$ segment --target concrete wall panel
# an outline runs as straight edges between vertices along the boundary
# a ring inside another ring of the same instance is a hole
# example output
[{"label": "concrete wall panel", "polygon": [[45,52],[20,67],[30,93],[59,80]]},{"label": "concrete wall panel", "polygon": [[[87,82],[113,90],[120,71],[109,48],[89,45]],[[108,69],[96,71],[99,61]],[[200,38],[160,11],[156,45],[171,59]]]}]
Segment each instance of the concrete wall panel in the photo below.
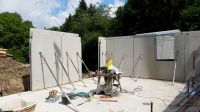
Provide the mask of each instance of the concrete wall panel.
[{"label": "concrete wall panel", "polygon": [[192,32],[183,32],[182,34],[185,38],[185,80],[186,80],[190,79],[192,75],[193,65],[193,51],[196,50],[197,52],[195,66],[195,74],[196,74],[200,73],[200,55],[199,57],[200,53],[200,31],[196,31]]},{"label": "concrete wall panel", "polygon": [[[140,35],[125,37],[114,37],[106,38],[106,46],[107,52],[111,52],[112,53],[113,63],[116,67],[119,67],[120,60],[124,53],[129,55],[124,59],[128,62],[125,62],[122,71],[125,73],[124,76],[132,76],[136,77],[138,70],[139,65],[137,61],[141,53],[143,52],[143,56],[140,67],[139,74],[138,72],[139,77],[146,78],[160,79],[167,80],[172,80],[174,73],[174,69],[175,61],[171,60],[156,60],[156,34],[148,34],[150,35],[142,34],[138,34]],[[174,47],[174,57],[175,55],[175,58],[177,53],[176,75],[175,80],[178,81],[185,81],[191,78],[192,72],[193,59],[192,54],[195,49],[197,52],[195,66],[195,74],[196,74],[200,73],[200,60],[199,56],[200,54],[200,31],[195,31],[193,32],[185,32],[173,34],[168,34],[171,36],[175,36]],[[130,71],[134,70],[129,68],[131,65],[132,69],[134,65],[135,68],[133,73]],[[134,40],[129,39],[131,38],[133,39],[134,36]]]},{"label": "concrete wall panel", "polygon": [[[64,59],[65,53],[66,47],[72,49],[76,48],[75,49],[74,51],[82,52],[81,51],[76,49],[80,49],[81,44],[77,34],[71,34],[59,32],[44,30],[35,29],[31,29],[30,32],[32,38],[31,39],[31,61],[30,59],[31,67],[31,89],[34,90],[55,86],[57,85],[50,72],[45,63],[41,63],[41,59],[39,53],[41,51],[43,55],[47,61],[56,78],[57,78],[60,83],[60,84],[67,83],[68,81],[64,75],[65,75],[61,66],[57,60],[56,61],[55,53],[57,53],[64,65]],[[72,77],[73,81],[75,81],[80,80],[76,77]],[[74,56],[71,56],[73,60],[76,60],[76,56],[72,55]],[[72,38],[78,38],[77,40],[73,40]],[[68,54],[72,54],[72,51],[68,51],[71,52]]]},{"label": "concrete wall panel", "polygon": [[[70,34],[66,34],[62,39],[62,43],[63,57],[63,63],[68,72],[70,77],[72,81],[76,81],[81,79],[82,77],[82,68],[81,64],[82,66],[81,60],[78,56],[77,53],[77,51],[79,55],[82,56],[81,51],[81,39],[77,36],[79,35],[75,36],[74,36]],[[79,73],[79,75],[73,65],[69,59],[69,57],[67,57],[66,52],[67,51],[73,62]],[[64,73],[64,79],[63,83],[67,83],[68,81],[68,79]]]},{"label": "concrete wall panel", "polygon": [[106,42],[106,38],[102,37],[99,37],[100,47],[100,66],[103,67],[101,66],[106,66],[106,54],[105,56],[106,52],[106,45],[107,47]]},{"label": "concrete wall panel", "polygon": [[[134,38],[134,72],[133,76],[136,77],[137,74],[138,68],[139,69],[138,75],[138,77],[147,78],[153,78],[153,75],[155,75],[154,68],[155,70],[154,66],[155,64],[154,60],[155,62],[155,57],[154,53],[155,55],[154,49],[155,49],[154,47],[155,39],[154,37],[150,38],[152,37],[144,38],[136,38],[138,37]],[[139,60],[140,54],[143,52],[142,60]],[[139,63],[141,63],[140,68],[140,70],[139,67]]]},{"label": "concrete wall panel", "polygon": [[111,38],[113,37],[107,39],[107,51],[112,53],[113,65],[117,67],[119,70],[120,68],[120,63],[122,63],[123,58],[124,54],[125,56],[122,66],[121,64],[121,70],[123,72],[122,76],[131,76],[131,74],[133,66],[133,44],[134,46],[133,41],[133,36],[127,36],[123,37],[115,37]]},{"label": "concrete wall panel", "polygon": [[[177,61],[176,74],[176,80],[180,81],[184,81],[185,79],[185,53],[184,55],[185,51],[185,45],[184,36],[180,34],[177,34],[175,40],[175,51],[174,49],[175,53],[175,57],[176,56],[177,56]],[[176,54],[178,51],[178,54],[176,55]]]},{"label": "concrete wall panel", "polygon": [[[138,75],[143,78],[164,79],[162,80],[172,80],[173,76],[174,66],[174,61],[157,61],[156,58],[156,49],[155,36],[152,35],[152,37],[148,37],[144,38],[140,37],[138,38],[134,38],[134,65],[135,66],[134,76],[136,76],[139,65],[139,64],[136,65],[139,55],[140,57],[141,52],[143,52],[143,58],[142,56],[141,66]],[[182,81],[184,80],[184,72],[182,71],[184,68],[182,65],[181,67],[177,67],[176,73],[176,80]],[[177,66],[180,64],[182,64],[182,62],[184,58],[180,58],[182,59],[177,62],[178,63]],[[179,48],[178,46],[177,49],[182,48],[181,44]],[[180,55],[183,54],[183,49],[180,54]],[[181,75],[179,75],[180,73]],[[181,76],[182,74],[183,76]]]}]

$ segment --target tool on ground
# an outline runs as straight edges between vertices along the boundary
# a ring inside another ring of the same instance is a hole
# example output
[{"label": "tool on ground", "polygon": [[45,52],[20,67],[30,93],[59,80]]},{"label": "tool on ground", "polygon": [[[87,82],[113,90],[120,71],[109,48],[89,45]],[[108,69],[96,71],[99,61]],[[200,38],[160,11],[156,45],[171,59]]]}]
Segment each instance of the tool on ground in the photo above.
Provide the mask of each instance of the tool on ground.
[{"label": "tool on ground", "polygon": [[42,54],[42,52],[39,52],[39,54],[42,59],[45,63],[50,72],[57,84],[57,85],[61,91],[62,93],[62,95],[64,95],[72,105],[73,107],[68,106],[69,108],[76,112],[79,112],[76,107],[75,107],[70,99],[64,92],[58,81],[55,76],[49,65],[46,60]]},{"label": "tool on ground", "polygon": [[60,64],[64,71],[70,83],[74,89],[76,89],[73,84],[69,76],[69,72],[68,74],[63,64],[56,53],[55,54],[55,55]]},{"label": "tool on ground", "polygon": [[[77,55],[81,60],[81,61],[85,67],[88,72],[91,77],[92,75],[90,71],[85,63],[77,51]],[[96,84],[96,80],[95,82],[94,77],[92,77],[93,80]]]},{"label": "tool on ground", "polygon": [[46,102],[50,103],[54,103],[59,100],[59,96],[57,94],[57,90],[53,90],[49,92],[49,95],[47,99],[46,97],[47,101]]},{"label": "tool on ground", "polygon": [[112,98],[110,96],[102,95],[104,96],[100,96],[100,98]]},{"label": "tool on ground", "polygon": [[79,92],[75,94],[74,95],[74,96],[85,97],[90,97],[88,93],[83,92]]},{"label": "tool on ground", "polygon": [[72,60],[67,51],[66,50],[66,54],[72,64],[74,68],[78,74],[80,81],[83,83],[84,87],[87,87],[82,79],[81,75],[80,74],[79,69],[78,71],[75,65]]}]

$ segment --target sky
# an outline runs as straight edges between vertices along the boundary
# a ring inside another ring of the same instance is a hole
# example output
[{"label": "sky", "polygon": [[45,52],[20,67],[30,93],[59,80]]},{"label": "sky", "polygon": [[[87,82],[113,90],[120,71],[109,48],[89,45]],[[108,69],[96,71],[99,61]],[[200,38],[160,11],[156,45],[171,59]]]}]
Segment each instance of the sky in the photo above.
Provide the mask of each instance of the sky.
[{"label": "sky", "polygon": [[[53,26],[58,26],[63,24],[67,16],[68,18],[69,14],[73,14],[72,15],[75,13],[75,9],[78,7],[80,0],[0,0],[0,13],[7,11],[8,12],[16,12],[20,14],[22,16],[23,20],[29,20],[33,22],[34,27],[43,29],[44,27],[49,28]],[[85,0],[87,4],[87,5],[92,4],[103,4],[109,6],[111,9],[110,15],[113,17],[115,16],[114,12],[116,11],[119,6],[123,6],[124,5],[126,0]]]}]

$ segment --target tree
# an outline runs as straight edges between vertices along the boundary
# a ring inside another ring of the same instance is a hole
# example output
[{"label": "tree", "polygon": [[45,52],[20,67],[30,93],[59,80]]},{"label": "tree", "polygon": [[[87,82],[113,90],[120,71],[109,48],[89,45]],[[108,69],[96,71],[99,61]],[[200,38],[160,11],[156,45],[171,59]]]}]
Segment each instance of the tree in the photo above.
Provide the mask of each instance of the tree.
[{"label": "tree", "polygon": [[71,32],[70,29],[71,31],[72,18],[71,13],[68,18],[66,18],[65,22],[61,27],[61,31],[67,32]]},{"label": "tree", "polygon": [[79,13],[87,10],[87,5],[85,1],[86,0],[81,0],[77,9],[76,8],[76,13]]},{"label": "tree", "polygon": [[177,28],[176,23],[179,20],[180,14],[179,12],[185,8],[185,0],[128,0],[126,4],[122,7],[118,8],[117,12],[116,13],[115,23],[114,26],[117,26],[118,29],[115,31],[120,31],[119,34],[120,35],[128,35],[140,33],[156,31],[164,30],[175,29]]},{"label": "tree", "polygon": [[[108,16],[108,12],[104,5],[97,6],[90,4],[88,8],[84,0],[81,0],[79,5],[74,15],[69,15],[69,16],[66,20],[63,25],[60,26],[62,31],[67,32],[77,33],[81,37],[82,45],[83,58],[86,63],[88,66],[89,67],[94,70],[96,69],[98,60],[97,59],[98,41],[97,41],[99,36],[108,36],[110,35],[110,31],[109,30],[111,22],[111,18]],[[94,53],[92,55],[88,55],[92,53],[90,52]]]},{"label": "tree", "polygon": [[177,26],[182,30],[199,30],[200,28],[200,1],[198,0],[194,0],[196,1],[193,1],[192,5],[187,7],[187,8],[181,11],[180,13],[181,17],[180,15],[180,20],[178,21]]},{"label": "tree", "polygon": [[3,12],[5,13],[0,13],[0,47],[2,47],[8,49],[8,52],[13,55],[14,59],[15,59],[22,62],[28,62],[29,60],[28,47],[29,49],[29,28],[32,28],[32,22],[28,21],[23,21],[20,15],[16,13],[15,13]]},{"label": "tree", "polygon": [[61,28],[56,26],[54,26],[50,28],[43,28],[47,30],[57,31],[61,31]]},{"label": "tree", "polygon": [[[189,30],[195,30],[199,29],[200,23],[200,17],[199,10],[200,12],[199,6],[200,7],[199,0],[127,0],[124,6],[119,7],[116,13],[116,17],[112,18],[109,15],[109,8],[105,6],[101,5],[98,6],[90,4],[88,8],[84,0],[81,0],[79,5],[74,15],[70,15],[66,20],[64,24],[60,27],[62,31],[76,33],[80,35],[82,43],[83,58],[88,65],[94,69],[97,65],[97,40],[99,36],[105,36],[105,37],[109,36],[132,35],[140,33],[150,32],[157,31],[174,29]],[[90,55],[92,51],[95,54]]]}]

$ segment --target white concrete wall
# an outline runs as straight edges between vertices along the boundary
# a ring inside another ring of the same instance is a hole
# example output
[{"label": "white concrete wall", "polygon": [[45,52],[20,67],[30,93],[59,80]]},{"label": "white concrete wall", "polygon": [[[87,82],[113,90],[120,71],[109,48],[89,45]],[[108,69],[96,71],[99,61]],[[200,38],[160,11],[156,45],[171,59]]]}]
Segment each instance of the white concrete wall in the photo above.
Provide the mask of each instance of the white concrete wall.
[{"label": "white concrete wall", "polygon": [[185,79],[185,40],[183,36],[178,33],[177,35],[176,33],[175,43],[175,47],[174,45],[175,49],[175,54],[178,50],[177,58],[177,62],[176,73],[176,80],[180,81],[184,81]]},{"label": "white concrete wall", "polygon": [[[31,66],[31,89],[34,90],[55,86],[57,85],[50,72],[45,63],[41,63],[41,59],[39,53],[41,51],[43,55],[47,61],[53,72],[60,84],[68,83],[68,80],[60,64],[56,59],[55,57],[55,53],[59,54],[60,59],[69,73],[70,77],[72,81],[76,81],[80,80],[80,79],[77,73],[70,62],[69,63],[69,67],[67,67],[67,62],[66,51],[68,52],[72,59],[75,65],[79,70],[81,75],[82,75],[81,66],[81,61],[77,59],[76,51],[77,52],[81,55],[81,40],[77,34],[67,33],[52,31],[36,29],[30,29],[30,37],[31,35],[30,44],[30,54],[31,58],[30,62]],[[42,68],[43,66],[43,70],[42,72]]]},{"label": "white concrete wall", "polygon": [[[139,37],[134,38],[134,66],[137,62],[138,58],[143,50],[143,55],[141,63],[141,65],[138,76],[144,78],[162,79],[165,80],[172,80],[174,67],[174,61],[157,61],[156,58],[156,40],[155,36],[152,35],[151,37],[145,37],[147,38]],[[176,74],[176,80],[183,81],[184,77],[180,77],[181,74]],[[134,77],[137,73],[137,72],[139,65],[137,65],[134,72]],[[176,70],[179,71],[179,68]]]},{"label": "white concrete wall", "polygon": [[117,67],[119,70],[120,68],[120,63],[122,63],[122,60],[123,56],[125,55],[123,64],[121,66],[121,72],[123,72],[122,76],[131,76],[133,65],[133,50],[134,52],[133,47],[133,37],[135,36],[126,36],[122,37],[111,37],[107,38],[107,45],[106,43],[107,47],[107,52],[111,52],[112,53],[113,65]]},{"label": "white concrete wall", "polygon": [[[157,61],[156,58],[156,35],[152,34],[150,35],[138,35],[134,36],[116,37],[112,37],[106,38],[106,48],[107,52],[111,52],[112,53],[113,63],[116,67],[119,67],[120,60],[124,53],[129,56],[125,58],[126,62],[125,62],[122,70],[124,76],[136,76],[138,69],[138,64],[136,65],[137,60],[141,53],[142,51],[143,53],[143,57],[141,63],[140,69],[138,75],[143,78],[163,79],[164,80],[172,80],[173,76],[174,66],[175,61]],[[193,32],[185,32],[174,34],[175,38],[174,47],[175,56],[178,51],[177,60],[176,77],[175,77],[177,81],[185,81],[189,79],[191,77],[192,73],[192,53],[195,49],[197,52],[196,61],[195,66],[196,64],[195,74],[196,74],[200,73],[200,61],[199,55],[200,53],[200,31],[197,31]],[[132,69],[134,65],[135,66],[134,73],[132,73]]]},{"label": "white concrete wall", "polygon": [[[150,37],[146,38],[137,37],[135,38],[134,39],[134,64],[135,68],[134,69],[134,73],[133,75],[135,78],[138,70],[138,68],[139,70],[138,74],[138,77],[147,78],[153,78],[153,76],[155,73],[155,61],[154,63],[155,59],[155,47],[154,49],[155,38]],[[143,52],[143,54],[142,59],[138,62],[139,61],[139,57],[142,52]],[[139,63],[140,63],[141,63],[140,68],[140,70],[139,67]]]},{"label": "white concrete wall", "polygon": [[200,53],[200,31],[195,31],[191,32],[184,32],[180,35],[185,38],[185,80],[186,80],[190,79],[192,75],[193,65],[193,51],[196,50],[197,52],[195,66],[195,74],[196,74],[200,73],[200,55],[199,57]]},{"label": "white concrete wall", "polygon": [[106,42],[106,38],[102,37],[99,37],[98,42],[99,40],[100,48],[100,55],[99,53],[100,57],[100,67],[106,66],[106,55],[105,55],[107,50],[106,49],[106,45],[107,47]]}]

